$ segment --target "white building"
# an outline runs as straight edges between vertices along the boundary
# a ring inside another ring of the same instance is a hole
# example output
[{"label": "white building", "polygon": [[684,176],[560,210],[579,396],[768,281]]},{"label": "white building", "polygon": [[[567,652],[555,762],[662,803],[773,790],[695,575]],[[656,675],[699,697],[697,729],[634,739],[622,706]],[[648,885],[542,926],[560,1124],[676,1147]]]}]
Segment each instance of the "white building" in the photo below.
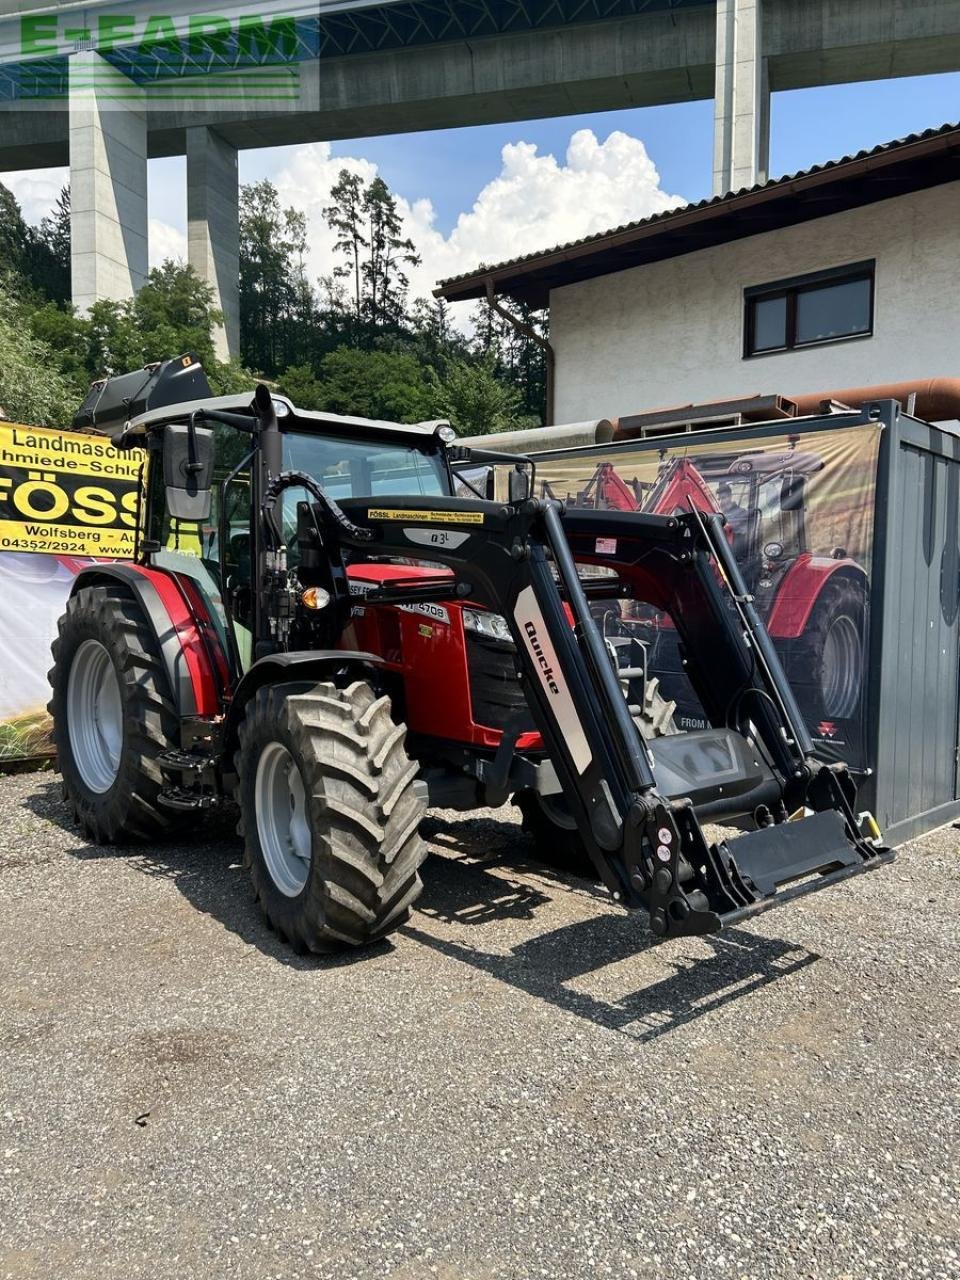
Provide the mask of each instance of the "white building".
[{"label": "white building", "polygon": [[786,395],[960,374],[960,126],[947,126],[740,192],[690,205],[571,244],[444,282],[436,292],[450,301],[495,295],[548,308],[555,367],[551,421],[564,422],[629,415],[651,408],[774,393]]}]

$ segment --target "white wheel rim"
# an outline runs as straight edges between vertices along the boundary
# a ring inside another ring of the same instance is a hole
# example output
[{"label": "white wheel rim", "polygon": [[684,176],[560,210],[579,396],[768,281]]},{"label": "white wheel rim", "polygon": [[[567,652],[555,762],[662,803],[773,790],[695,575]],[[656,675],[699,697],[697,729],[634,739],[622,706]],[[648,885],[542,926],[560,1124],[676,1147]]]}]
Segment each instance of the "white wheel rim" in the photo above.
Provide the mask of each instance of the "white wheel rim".
[{"label": "white wheel rim", "polygon": [[119,682],[111,656],[103,644],[92,638],[79,645],[70,668],[67,692],[67,729],[73,760],[83,782],[92,792],[103,794],[114,784],[119,768],[123,743],[123,712]]},{"label": "white wheel rim", "polygon": [[255,786],[255,802],[257,826],[260,846],[268,873],[278,890],[288,897],[295,897],[303,890],[309,874],[312,852],[312,842],[306,791],[300,771],[291,753],[281,743],[273,742],[264,747],[258,762]]},{"label": "white wheel rim", "polygon": [[862,640],[855,621],[847,615],[840,615],[832,624],[827,634],[822,661],[821,685],[824,708],[827,715],[840,719],[848,718],[853,715],[859,699],[862,682]]}]

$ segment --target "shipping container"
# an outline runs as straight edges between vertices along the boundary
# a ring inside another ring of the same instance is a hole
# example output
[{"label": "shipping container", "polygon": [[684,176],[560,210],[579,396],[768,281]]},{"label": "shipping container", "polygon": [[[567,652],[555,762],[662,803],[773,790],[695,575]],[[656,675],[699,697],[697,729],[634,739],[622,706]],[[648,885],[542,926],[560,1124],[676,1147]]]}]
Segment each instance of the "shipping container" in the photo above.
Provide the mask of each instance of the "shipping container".
[{"label": "shipping container", "polygon": [[[733,549],[785,667],[820,756],[848,761],[859,779],[861,806],[874,812],[888,839],[896,843],[959,817],[960,807],[960,435],[955,425],[931,425],[905,413],[897,400],[880,400],[849,410],[719,428],[707,422],[595,445],[527,453],[536,463],[535,493],[574,504],[669,513],[694,506],[724,512]],[[617,616],[599,615],[606,629],[644,640],[649,672],[676,703],[679,728],[697,728],[701,715],[695,693],[683,673],[683,655],[669,619],[636,602],[624,602]]]}]

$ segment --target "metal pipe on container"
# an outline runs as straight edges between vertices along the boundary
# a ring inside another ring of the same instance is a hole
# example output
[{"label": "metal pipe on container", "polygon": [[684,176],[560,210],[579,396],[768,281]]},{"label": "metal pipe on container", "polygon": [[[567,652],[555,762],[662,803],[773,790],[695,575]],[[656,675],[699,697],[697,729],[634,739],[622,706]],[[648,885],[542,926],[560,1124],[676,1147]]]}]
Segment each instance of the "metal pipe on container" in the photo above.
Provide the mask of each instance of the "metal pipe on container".
[{"label": "metal pipe on container", "polygon": [[563,424],[463,438],[458,443],[471,447],[522,454],[527,452],[581,447],[609,443],[613,438],[615,424],[609,418],[569,424]]},{"label": "metal pipe on container", "polygon": [[855,409],[870,401],[894,399],[905,409],[911,396],[916,396],[913,412],[916,417],[930,422],[960,420],[960,377],[941,377],[924,380],[913,380],[799,394],[789,397],[796,403],[799,416],[816,415],[824,401],[833,401]]}]

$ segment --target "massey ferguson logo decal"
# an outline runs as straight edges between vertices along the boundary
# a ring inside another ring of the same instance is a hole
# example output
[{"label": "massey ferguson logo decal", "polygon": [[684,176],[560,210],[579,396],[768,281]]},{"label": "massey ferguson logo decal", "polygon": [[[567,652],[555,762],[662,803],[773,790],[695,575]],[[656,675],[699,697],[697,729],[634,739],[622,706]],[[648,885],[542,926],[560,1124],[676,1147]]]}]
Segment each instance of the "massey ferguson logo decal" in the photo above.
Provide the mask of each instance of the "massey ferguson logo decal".
[{"label": "massey ferguson logo decal", "polygon": [[529,639],[531,648],[543,673],[545,682],[554,695],[561,693],[555,679],[553,670],[545,656],[537,634],[536,628],[533,622],[528,620],[524,625],[524,629]]},{"label": "massey ferguson logo decal", "polygon": [[835,736],[837,731],[835,723],[831,721],[823,720],[817,725],[817,735],[823,738],[831,738]]}]

